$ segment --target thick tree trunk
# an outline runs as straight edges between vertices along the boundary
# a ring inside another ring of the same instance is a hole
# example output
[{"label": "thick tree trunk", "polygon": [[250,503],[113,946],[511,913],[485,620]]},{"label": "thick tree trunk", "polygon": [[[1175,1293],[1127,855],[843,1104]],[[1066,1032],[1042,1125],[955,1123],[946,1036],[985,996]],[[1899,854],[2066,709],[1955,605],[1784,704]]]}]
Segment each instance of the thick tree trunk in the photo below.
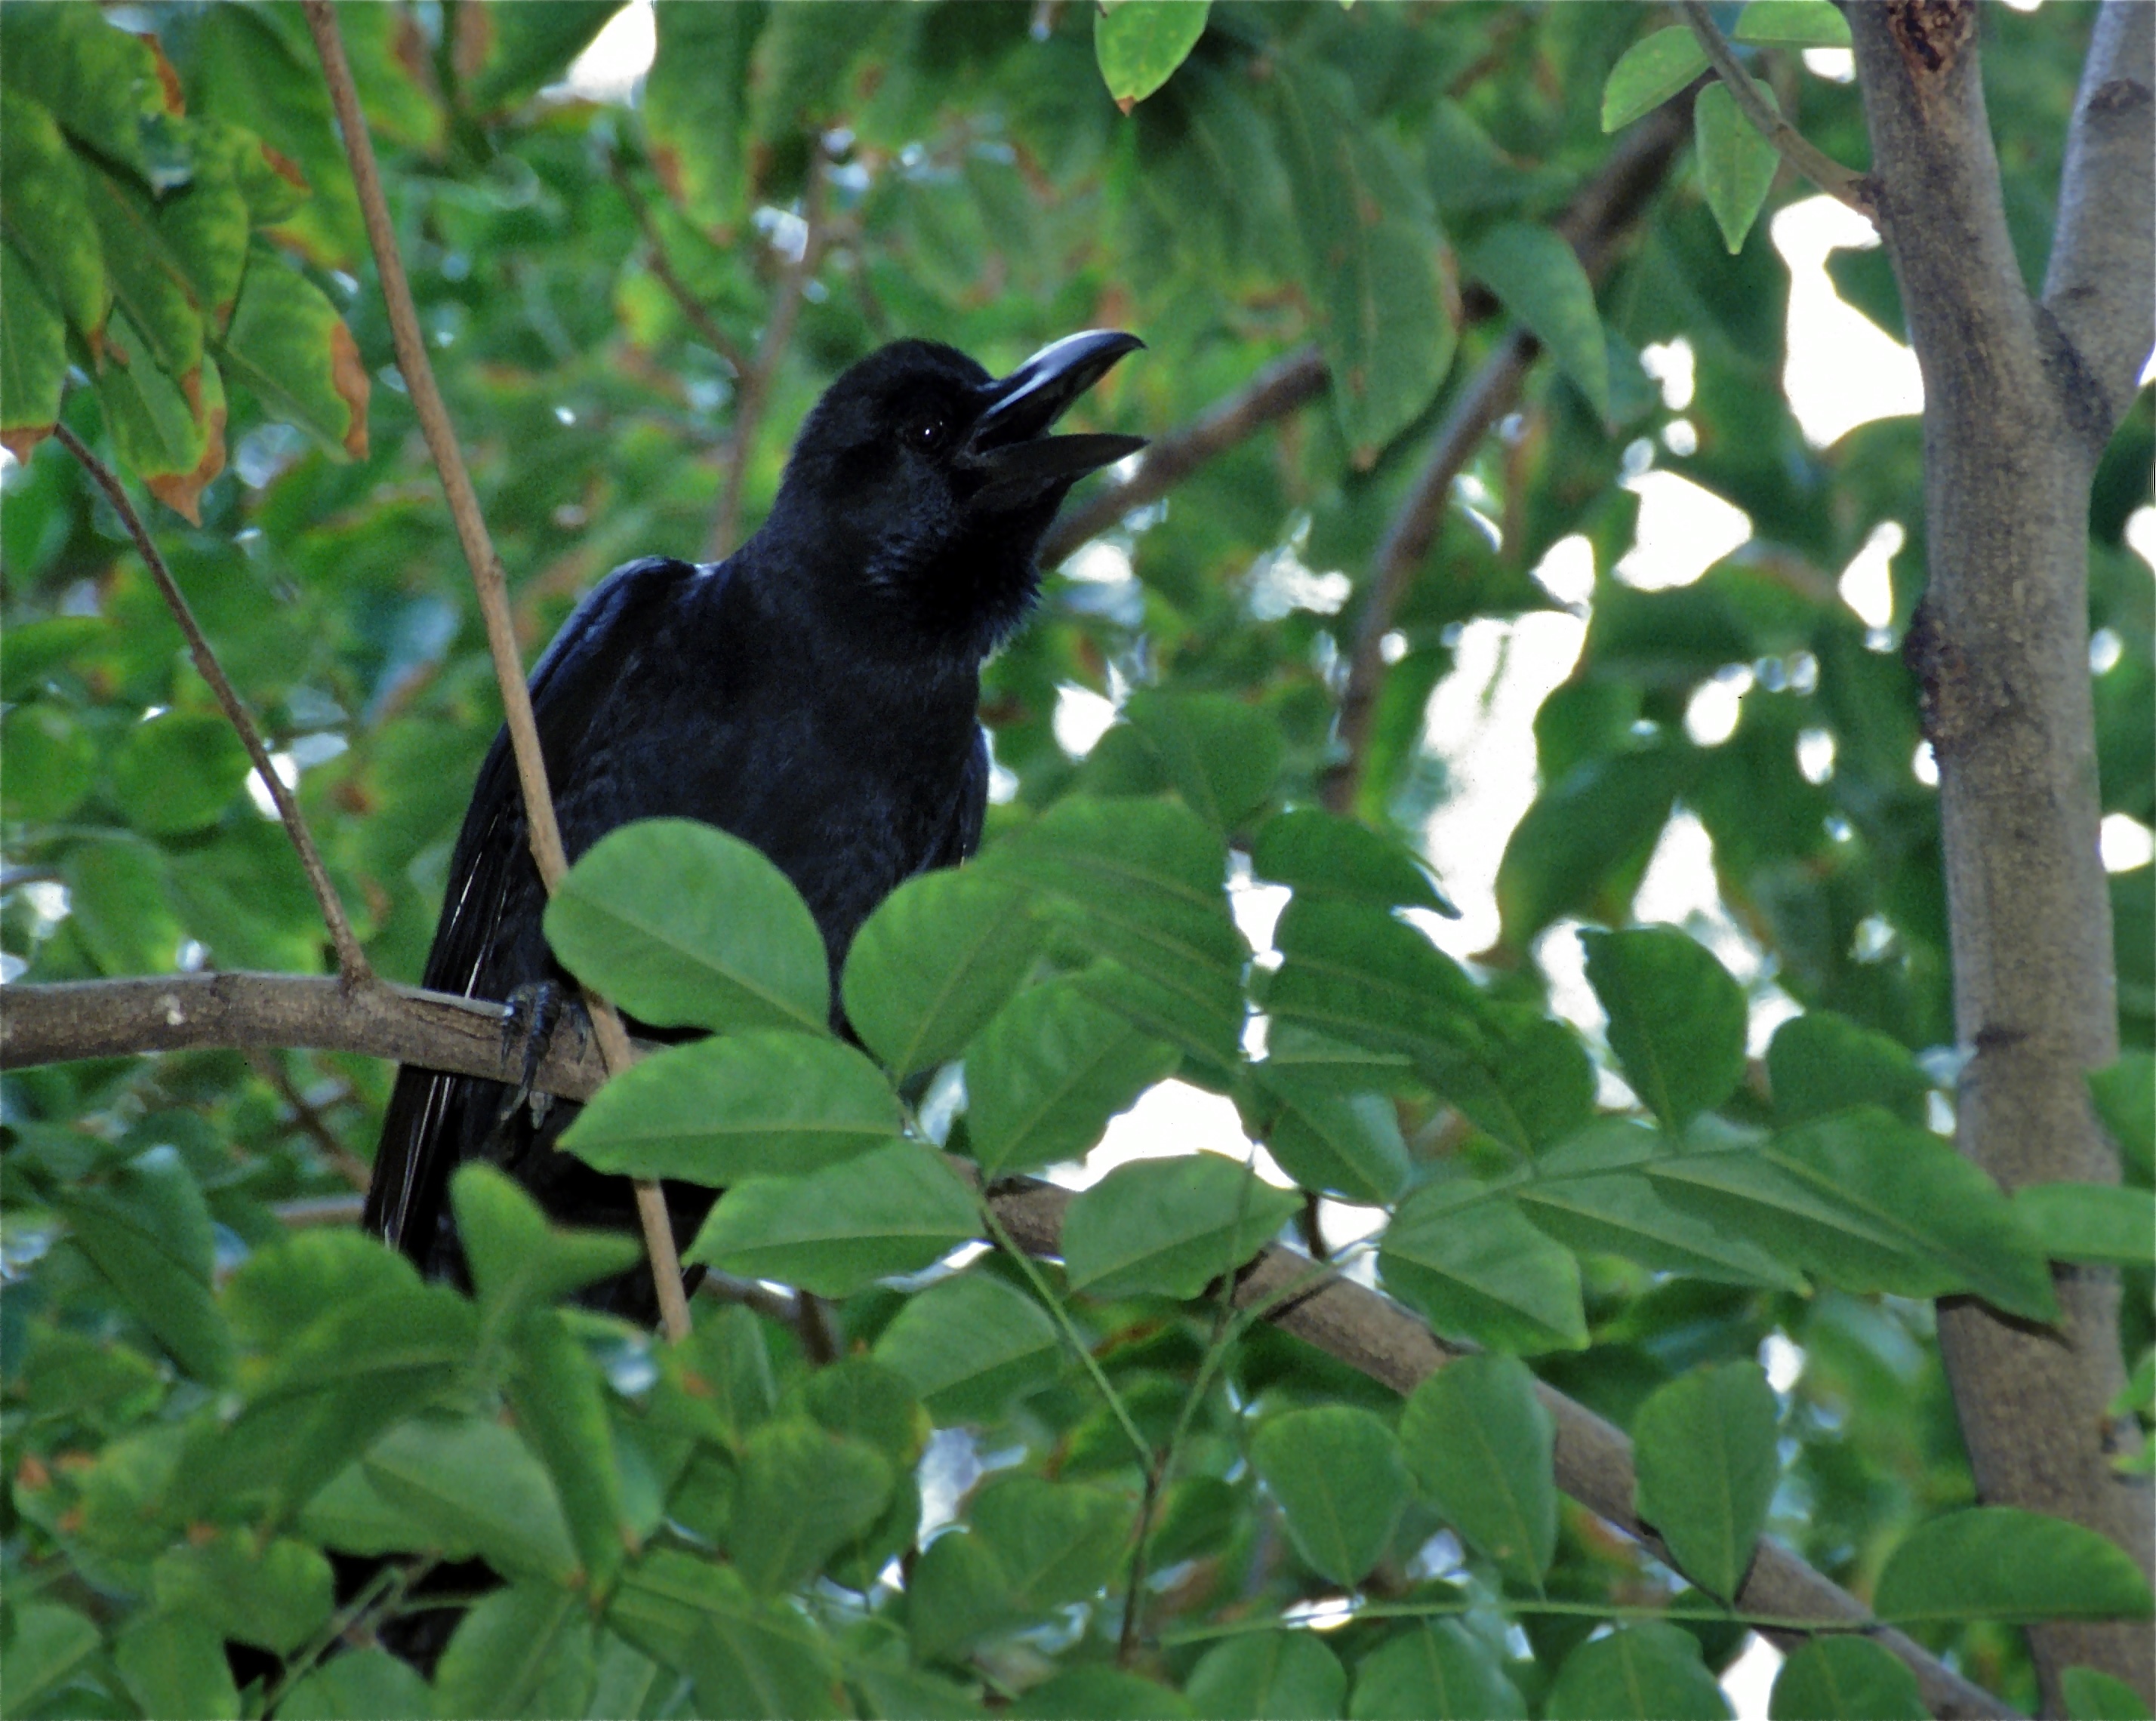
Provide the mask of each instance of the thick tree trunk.
[{"label": "thick tree trunk", "polygon": [[[1980,80],[1977,8],[1969,0],[1888,0],[1849,8],[1872,144],[1879,210],[1924,379],[1928,586],[1904,650],[1922,682],[1926,727],[1938,763],[1958,1037],[1969,1057],[1959,1087],[1958,1146],[2008,1188],[2046,1179],[2117,1181],[2117,1154],[2092,1115],[2083,1077],[2118,1055],[2110,913],[2097,841],[2099,806],[2088,657],[2086,513],[2092,473],[2150,348],[2149,6],[2112,3],[2098,23],[2075,116],[2050,283],[2042,303],[2026,290],[2007,236]],[[2148,1570],[2153,1559],[2149,1491],[2118,1477],[2107,1405],[2122,1383],[2114,1274],[2061,1267],[2056,1273],[2063,1318],[2056,1329],[2009,1321],[1971,1298],[1942,1304],[1941,1343],[1981,1498],[2071,1518],[2118,1541]],[[2099,1667],[2156,1698],[2156,1663],[2146,1625],[2065,1625],[2031,1631],[2047,1713],[2061,1713],[2060,1675],[2076,1664]]]}]

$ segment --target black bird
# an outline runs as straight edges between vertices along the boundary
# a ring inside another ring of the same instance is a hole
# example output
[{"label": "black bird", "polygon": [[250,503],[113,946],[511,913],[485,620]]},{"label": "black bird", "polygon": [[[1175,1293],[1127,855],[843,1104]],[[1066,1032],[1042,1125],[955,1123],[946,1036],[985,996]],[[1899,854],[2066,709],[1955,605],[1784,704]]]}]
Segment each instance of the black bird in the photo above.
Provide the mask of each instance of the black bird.
[{"label": "black bird", "polygon": [[[1088,331],[1050,345],[1001,380],[947,345],[900,341],[855,363],[829,388],[803,424],[769,518],[736,553],[716,566],[649,558],[617,569],[581,604],[536,666],[529,685],[565,846],[572,860],[619,825],[657,815],[700,819],[756,844],[792,880],[816,917],[835,976],[857,927],[896,885],[920,871],[962,861],[978,845],[988,761],[976,714],[980,664],[1020,623],[1038,589],[1037,546],[1073,483],[1144,445],[1128,435],[1049,435],[1060,413],[1141,341],[1124,332]],[[501,1164],[561,1222],[634,1228],[630,1186],[552,1148],[573,1106],[534,1122],[501,1084],[404,1066],[389,1102],[363,1223],[435,1277],[466,1277],[445,1193],[454,1168],[474,1157]],[[427,988],[498,1001],[567,982],[542,937],[543,901],[505,731],[487,753],[453,857],[444,908],[424,976]],[[600,1302],[649,1322],[655,1304],[648,1269],[601,1289]],[[675,1225],[685,1238],[709,1207],[709,1191],[670,1189]]]}]

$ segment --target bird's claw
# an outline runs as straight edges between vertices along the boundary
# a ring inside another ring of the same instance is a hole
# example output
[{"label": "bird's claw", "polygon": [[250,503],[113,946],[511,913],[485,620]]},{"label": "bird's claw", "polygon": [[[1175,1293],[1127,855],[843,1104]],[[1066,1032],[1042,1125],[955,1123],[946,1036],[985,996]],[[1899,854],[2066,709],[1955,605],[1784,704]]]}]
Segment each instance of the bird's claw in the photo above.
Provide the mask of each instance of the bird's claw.
[{"label": "bird's claw", "polygon": [[501,1107],[497,1122],[506,1123],[528,1102],[534,1128],[542,1126],[553,1102],[553,1095],[535,1087],[537,1072],[550,1048],[554,1034],[565,1019],[574,1025],[580,1049],[588,1037],[588,1024],[583,1010],[562,985],[552,981],[538,981],[518,987],[510,995],[502,1024],[501,1058],[506,1064],[516,1056],[519,1068],[518,1081]]}]

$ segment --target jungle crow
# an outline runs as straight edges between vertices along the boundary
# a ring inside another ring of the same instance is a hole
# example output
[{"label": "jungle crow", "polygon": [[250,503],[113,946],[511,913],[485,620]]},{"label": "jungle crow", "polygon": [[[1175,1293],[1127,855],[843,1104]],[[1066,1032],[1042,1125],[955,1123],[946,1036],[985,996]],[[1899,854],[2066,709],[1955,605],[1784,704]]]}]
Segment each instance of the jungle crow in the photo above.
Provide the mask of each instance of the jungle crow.
[{"label": "jungle crow", "polygon": [[[736,553],[715,566],[646,558],[611,573],[576,610],[533,670],[530,689],[564,844],[571,860],[621,824],[660,815],[702,819],[756,845],[803,896],[824,938],[834,980],[855,932],[896,885],[920,871],[964,860],[978,845],[988,785],[988,752],[976,717],[981,662],[1022,621],[1038,588],[1037,547],[1074,482],[1144,446],[1130,435],[1048,434],[1065,408],[1141,342],[1124,332],[1091,331],[1054,342],[1000,380],[952,347],[913,339],[884,347],[839,377],[803,422],[769,518]],[[501,1164],[561,1223],[635,1228],[628,1180],[599,1174],[552,1144],[576,1107],[561,1103],[536,1122],[501,1084],[407,1066],[398,1072],[365,1206],[364,1225],[437,1277],[466,1278],[446,1191],[452,1170],[470,1158]],[[542,935],[543,890],[530,854],[517,778],[505,731],[487,753],[451,860],[444,908],[424,976],[428,989],[496,1000],[541,999],[569,984]],[[656,1299],[648,1268],[599,1289],[598,1305],[649,1323]],[[711,1192],[674,1186],[669,1205],[684,1241],[709,1210]]]}]

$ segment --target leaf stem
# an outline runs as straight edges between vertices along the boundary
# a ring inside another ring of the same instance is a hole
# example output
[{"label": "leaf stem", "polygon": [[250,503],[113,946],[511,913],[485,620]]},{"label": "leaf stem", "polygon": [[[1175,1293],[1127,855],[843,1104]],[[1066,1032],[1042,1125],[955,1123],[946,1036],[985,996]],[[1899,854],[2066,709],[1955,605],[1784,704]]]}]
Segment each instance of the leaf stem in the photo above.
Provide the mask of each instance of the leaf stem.
[{"label": "leaf stem", "polygon": [[[521,787],[531,853],[545,889],[552,896],[568,869],[508,601],[506,573],[494,547],[429,362],[336,17],[329,0],[304,0],[305,13],[321,62],[377,270],[399,369],[439,475],[461,547],[470,568],[505,709],[505,719]],[[666,1199],[656,1180],[636,1179],[633,1186],[665,1333],[676,1342],[690,1331],[690,1318]],[[611,1003],[587,989],[583,996],[608,1075],[618,1075],[635,1060],[625,1028]]]},{"label": "leaf stem", "polygon": [[53,426],[54,439],[73,455],[110,501],[132,539],[186,640],[192,661],[239,736],[275,805],[316,897],[337,956],[340,979],[347,988],[368,984],[375,979],[295,799],[276,773],[264,740],[223,670],[178,585],[119,480],[62,420]]},{"label": "leaf stem", "polygon": [[1791,166],[1819,188],[1876,224],[1877,211],[1866,177],[1839,162],[1810,141],[1761,95],[1701,0],[1679,0],[1680,10],[1719,78],[1745,117]]}]

